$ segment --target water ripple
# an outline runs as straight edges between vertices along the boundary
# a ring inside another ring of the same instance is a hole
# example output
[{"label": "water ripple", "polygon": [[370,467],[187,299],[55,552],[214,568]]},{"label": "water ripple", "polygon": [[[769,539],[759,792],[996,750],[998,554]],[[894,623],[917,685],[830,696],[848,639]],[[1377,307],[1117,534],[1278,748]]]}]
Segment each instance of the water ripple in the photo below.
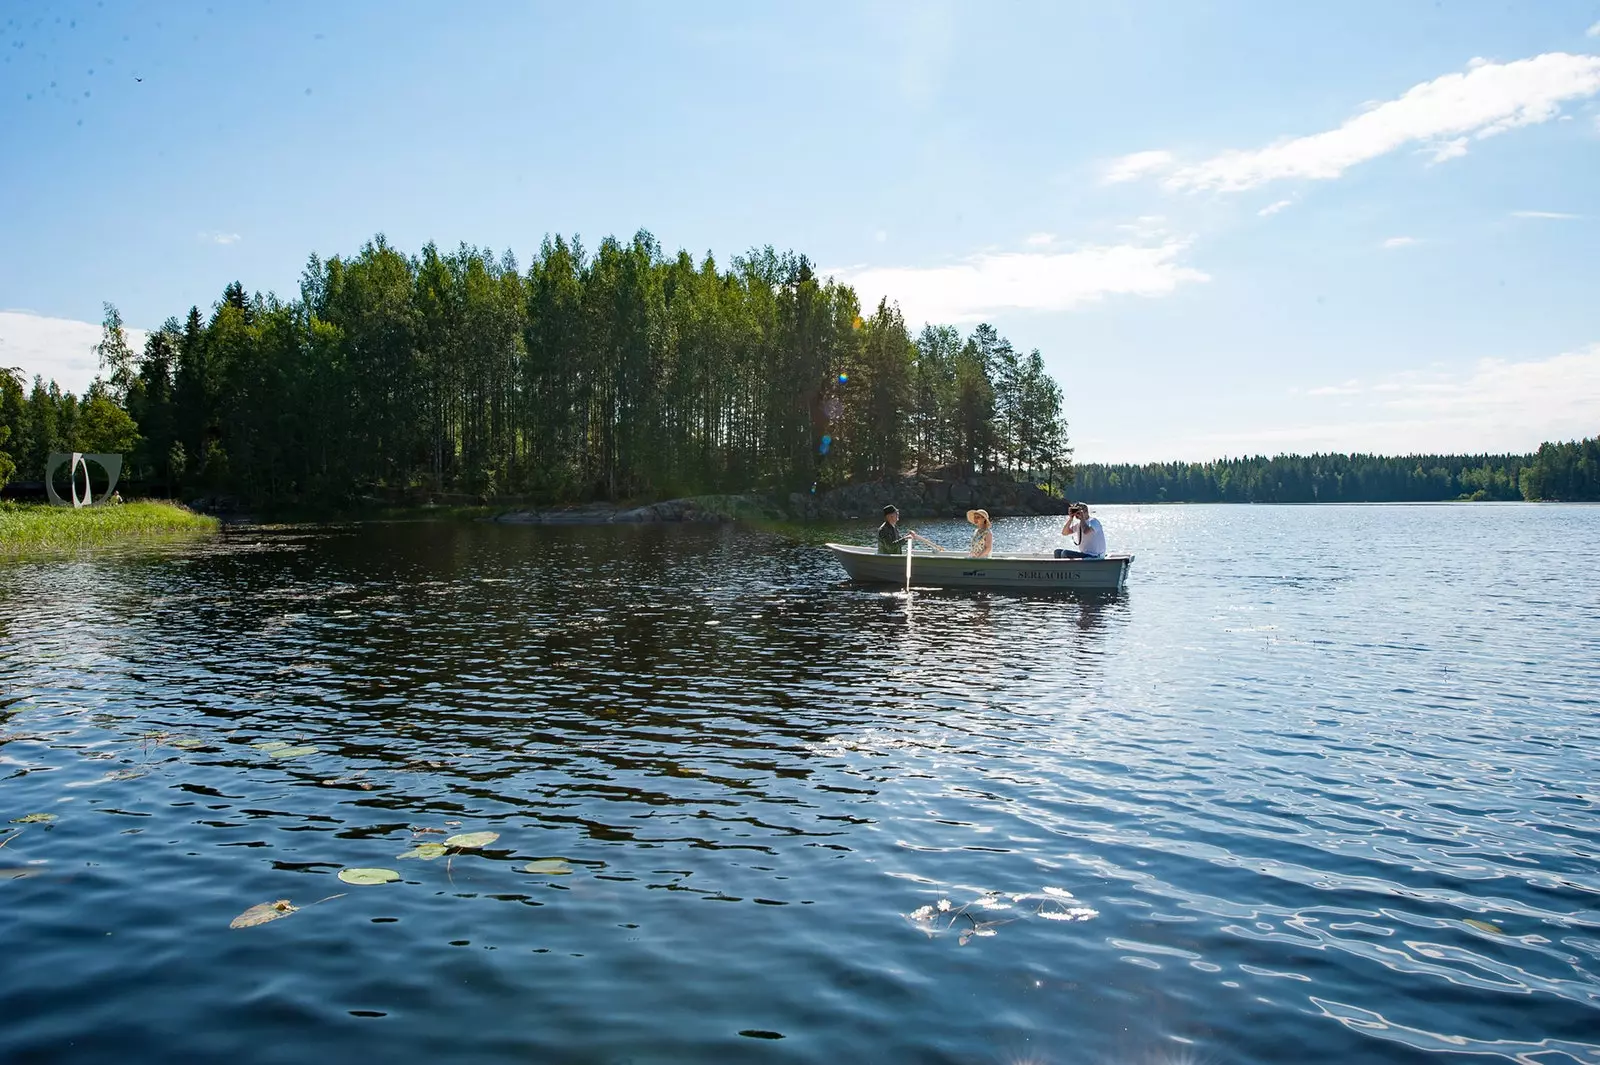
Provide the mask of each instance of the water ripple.
[{"label": "water ripple", "polygon": [[[1421,1053],[1600,1064],[1600,631],[1594,624],[1600,510],[1580,507],[1106,508],[1113,538],[1140,556],[1124,596],[1035,598],[854,588],[815,544],[737,529],[580,529],[421,525],[234,530],[212,543],[0,567],[0,1004],[0,1060],[281,1060],[380,1052],[395,1060],[793,1061],[1280,1061],[1285,1045],[1325,1060],[1412,1061]],[[1057,528],[1047,519],[998,522],[1006,546],[1047,548]],[[299,908],[260,928],[227,927],[247,907],[282,898]],[[395,868],[399,883],[361,888],[337,880],[346,867]],[[495,842],[418,858],[418,845],[480,830]],[[930,522],[920,531],[956,544],[962,528]],[[1485,554],[1477,545],[1510,539],[1526,551]]]}]

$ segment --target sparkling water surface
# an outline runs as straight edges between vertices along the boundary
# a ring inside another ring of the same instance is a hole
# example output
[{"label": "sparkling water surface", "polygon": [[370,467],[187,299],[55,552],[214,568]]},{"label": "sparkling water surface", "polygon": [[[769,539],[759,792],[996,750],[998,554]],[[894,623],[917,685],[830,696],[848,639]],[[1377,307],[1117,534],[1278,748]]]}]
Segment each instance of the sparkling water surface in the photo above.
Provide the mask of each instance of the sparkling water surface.
[{"label": "sparkling water surface", "polygon": [[[540,528],[438,523],[230,530],[207,543],[0,566],[0,1062],[776,1062],[1127,1063],[1508,1061],[1600,1064],[1600,509],[1580,506],[1104,507],[1111,548],[1137,553],[1126,593],[1091,597],[883,590],[848,586],[822,539],[872,540],[869,524],[803,538],[739,527]],[[1060,519],[1000,519],[997,551],[1057,547]],[[399,855],[468,831],[499,833],[494,842],[429,859]],[[298,910],[258,927],[229,928],[252,905],[285,898]],[[336,876],[349,866],[394,869],[399,882],[350,886]],[[968,542],[964,523],[906,522],[954,549]]]}]

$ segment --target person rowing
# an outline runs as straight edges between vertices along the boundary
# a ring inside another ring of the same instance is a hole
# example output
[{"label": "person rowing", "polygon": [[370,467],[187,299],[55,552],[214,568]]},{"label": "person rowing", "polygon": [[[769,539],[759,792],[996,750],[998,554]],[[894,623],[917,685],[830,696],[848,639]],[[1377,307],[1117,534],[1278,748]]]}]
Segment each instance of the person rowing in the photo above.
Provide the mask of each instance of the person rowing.
[{"label": "person rowing", "polygon": [[878,554],[903,554],[909,541],[919,541],[941,552],[943,548],[912,530],[898,530],[899,511],[892,503],[883,507],[884,522],[878,529],[877,538]]}]

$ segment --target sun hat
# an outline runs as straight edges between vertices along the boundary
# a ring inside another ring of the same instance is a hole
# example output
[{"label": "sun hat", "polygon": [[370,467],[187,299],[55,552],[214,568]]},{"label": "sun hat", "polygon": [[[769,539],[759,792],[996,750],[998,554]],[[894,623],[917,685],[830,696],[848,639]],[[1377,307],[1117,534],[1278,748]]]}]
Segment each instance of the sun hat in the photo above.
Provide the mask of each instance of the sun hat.
[{"label": "sun hat", "polygon": [[888,504],[883,507],[883,514],[898,513],[898,510],[896,506],[892,504]]},{"label": "sun hat", "polygon": [[967,512],[966,519],[969,523],[977,524],[977,520],[980,516],[986,523],[992,523],[987,510],[979,508],[980,509],[972,509]]}]

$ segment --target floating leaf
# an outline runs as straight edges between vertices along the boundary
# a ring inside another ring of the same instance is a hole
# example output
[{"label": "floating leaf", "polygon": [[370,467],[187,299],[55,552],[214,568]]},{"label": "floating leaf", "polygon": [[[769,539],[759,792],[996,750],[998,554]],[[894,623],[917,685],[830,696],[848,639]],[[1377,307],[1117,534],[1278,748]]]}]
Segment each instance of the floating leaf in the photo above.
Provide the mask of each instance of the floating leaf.
[{"label": "floating leaf", "polygon": [[448,846],[466,849],[474,849],[486,846],[496,841],[499,837],[499,833],[486,831],[458,834],[447,837],[444,843]]},{"label": "floating leaf", "polygon": [[569,875],[572,871],[571,865],[563,859],[543,859],[527,863],[523,868],[524,872],[543,875]]},{"label": "floating leaf", "polygon": [[33,867],[18,867],[14,868],[0,868],[0,880],[18,879],[36,876],[43,872],[43,868]]},{"label": "floating leaf", "polygon": [[348,868],[340,871],[337,876],[343,882],[354,885],[371,885],[384,884],[401,880],[400,874],[392,870],[376,868]]},{"label": "floating leaf", "polygon": [[400,859],[413,859],[432,860],[445,855],[449,849],[446,845],[434,842],[425,842],[417,845],[411,850],[396,856]]},{"label": "floating leaf", "polygon": [[1470,918],[1465,920],[1464,923],[1474,928],[1491,934],[1504,935],[1504,930],[1491,922]]},{"label": "floating leaf", "polygon": [[57,819],[57,815],[49,813],[31,813],[19,818],[13,819],[11,823],[16,824],[27,824],[40,823],[45,824],[53,822]]},{"label": "floating leaf", "polygon": [[270,902],[266,902],[254,905],[232,920],[229,927],[234,929],[258,926],[294,913],[297,909],[286,898]]},{"label": "floating leaf", "polygon": [[280,740],[273,740],[271,741],[261,741],[252,743],[252,746],[263,751],[270,752],[292,746],[289,742]]},{"label": "floating leaf", "polygon": [[313,746],[294,746],[279,748],[268,752],[274,759],[287,759],[317,753],[319,749]]},{"label": "floating leaf", "polygon": [[182,749],[192,749],[199,748],[205,745],[203,740],[192,737],[178,737],[169,741],[170,746]]}]

